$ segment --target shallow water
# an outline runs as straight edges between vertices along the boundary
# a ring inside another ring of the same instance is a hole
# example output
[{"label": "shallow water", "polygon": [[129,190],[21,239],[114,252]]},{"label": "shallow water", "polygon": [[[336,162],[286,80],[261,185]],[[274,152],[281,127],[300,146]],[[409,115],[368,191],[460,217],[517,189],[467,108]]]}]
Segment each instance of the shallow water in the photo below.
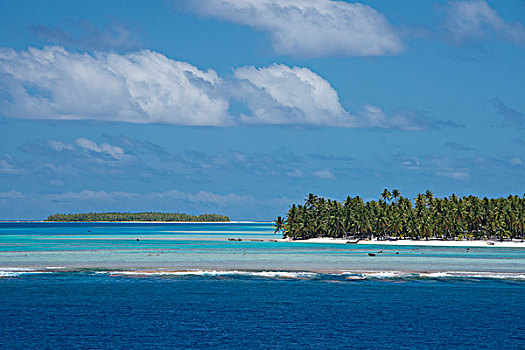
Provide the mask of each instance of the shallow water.
[{"label": "shallow water", "polygon": [[[320,243],[262,242],[256,240],[279,238],[273,232],[273,224],[261,223],[178,223],[164,224],[150,223],[146,224],[126,223],[0,223],[0,271],[9,272],[6,268],[21,268],[42,269],[49,267],[81,269],[88,268],[128,270],[176,270],[185,269],[252,270],[349,271],[454,272],[489,272],[525,275],[525,249],[485,247],[476,248],[399,246],[375,245],[347,245]],[[227,238],[242,238],[241,242],[231,242]],[[367,255],[371,252],[376,253],[375,258]]]}]

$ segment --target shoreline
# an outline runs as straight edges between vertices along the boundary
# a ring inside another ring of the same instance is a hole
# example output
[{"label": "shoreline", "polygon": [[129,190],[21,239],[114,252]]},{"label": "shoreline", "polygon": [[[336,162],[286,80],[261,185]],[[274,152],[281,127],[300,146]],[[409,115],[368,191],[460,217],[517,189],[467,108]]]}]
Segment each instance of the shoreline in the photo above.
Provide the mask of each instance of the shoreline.
[{"label": "shoreline", "polygon": [[[485,247],[508,248],[525,248],[525,241],[505,241],[501,242],[496,240],[470,240],[452,240],[448,241],[442,240],[414,240],[410,239],[392,240],[381,240],[373,239],[371,240],[361,240],[356,243],[350,243],[349,246],[356,245],[375,245],[398,246],[424,246],[447,247]],[[304,240],[276,239],[277,241],[294,243],[298,242],[303,243],[338,244],[345,244],[349,241],[353,242],[353,240],[338,238],[333,238],[323,237],[321,238],[312,238]],[[494,244],[489,244],[490,242]]]},{"label": "shoreline", "polygon": [[[138,239],[143,241],[213,241],[239,243],[247,242],[276,243],[290,243],[295,244],[299,243],[316,244],[344,244],[350,246],[365,246],[369,245],[380,246],[388,246],[392,247],[401,246],[442,247],[474,247],[482,248],[486,247],[493,248],[518,248],[525,249],[525,241],[508,241],[474,240],[470,241],[464,240],[460,241],[426,240],[416,240],[406,239],[393,241],[385,240],[361,240],[356,243],[352,240],[340,238],[330,238],[326,237],[301,240],[295,240],[279,238],[242,238],[233,236],[229,238],[208,236],[198,237],[185,235],[181,236],[170,236],[169,233],[181,233],[181,231],[161,231],[168,234],[158,234],[144,235],[140,234],[132,235],[130,234],[124,237],[113,237],[93,235],[76,237],[75,235],[65,236],[60,236],[61,240],[91,241],[96,240],[121,241],[134,240]],[[45,238],[46,239],[55,239],[55,237]],[[207,233],[212,233],[216,231],[211,231]],[[353,243],[346,243],[349,241]]]}]

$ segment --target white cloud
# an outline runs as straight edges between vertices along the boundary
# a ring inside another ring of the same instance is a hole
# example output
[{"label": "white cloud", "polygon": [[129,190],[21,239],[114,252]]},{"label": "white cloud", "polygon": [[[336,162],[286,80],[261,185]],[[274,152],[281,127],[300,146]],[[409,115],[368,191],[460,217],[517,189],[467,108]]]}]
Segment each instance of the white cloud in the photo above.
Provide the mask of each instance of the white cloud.
[{"label": "white cloud", "polygon": [[325,170],[320,170],[313,173],[313,176],[320,179],[328,180],[335,179],[335,177],[333,173],[329,170],[327,169],[323,169]]},{"label": "white cloud", "polygon": [[306,68],[298,67],[290,67],[280,64],[275,64],[268,67],[258,68],[251,66],[238,68],[234,72],[234,77],[239,80],[232,94],[232,98],[236,98],[246,102],[252,114],[241,116],[241,121],[248,124],[271,124],[310,125],[328,127],[371,128],[395,129],[413,131],[439,127],[444,125],[455,126],[450,122],[442,122],[428,117],[422,112],[410,110],[388,114],[379,107],[371,105],[365,105],[362,111],[354,114],[348,112],[341,106],[337,92],[330,83],[317,74]]},{"label": "white cloud", "polygon": [[329,126],[345,126],[349,127],[358,126],[353,116],[346,112],[340,104],[338,95],[334,88],[325,80],[315,73],[306,68],[296,67],[290,67],[280,64],[275,64],[268,67],[258,69],[252,66],[239,68],[234,71],[234,76],[238,79],[245,82],[238,91],[240,98],[246,100],[253,115],[241,117],[245,123],[269,124],[305,124]]},{"label": "white cloud", "polygon": [[189,193],[183,192],[176,190],[171,190],[169,191],[153,193],[152,196],[154,198],[170,198],[170,199],[187,201],[192,203],[211,204],[222,206],[237,205],[239,204],[253,201],[253,197],[249,196],[241,196],[233,193],[222,195],[206,191],[200,191],[196,193]]},{"label": "white cloud", "polygon": [[13,163],[13,158],[9,156],[2,156],[4,157],[0,157],[0,173],[7,174],[17,174],[22,172],[22,170],[17,168],[16,167]]},{"label": "white cloud", "polygon": [[359,127],[377,128],[384,129],[395,129],[407,131],[418,131],[433,128],[438,128],[444,126],[458,127],[459,125],[451,121],[442,121],[428,117],[425,112],[414,110],[405,110],[387,114],[381,107],[370,105],[365,105],[362,111],[359,113],[357,118]]},{"label": "white cloud", "polygon": [[303,173],[300,169],[296,169],[287,173],[287,176],[294,178],[299,178],[303,177]]},{"label": "white cloud", "polygon": [[0,192],[0,199],[15,200],[24,198],[24,195],[20,192],[13,190],[8,191]]},{"label": "white cloud", "polygon": [[[362,111],[352,114],[345,110],[340,103],[338,93],[329,82],[307,68],[286,66],[279,64],[258,68],[251,66],[235,69],[232,77],[221,80],[213,70],[203,71],[188,63],[171,60],[158,53],[145,51],[121,55],[112,53],[82,54],[67,51],[59,47],[47,47],[42,50],[31,48],[26,51],[17,51],[10,49],[0,49],[0,89],[6,89],[8,98],[0,99],[0,113],[10,117],[36,119],[91,119],[137,123],[161,123],[181,125],[223,126],[246,124],[310,125],[323,127],[382,128],[408,130],[421,130],[449,124],[428,118],[422,113],[408,110],[391,114],[385,113],[379,106],[365,105]],[[94,152],[106,154],[119,160],[123,151],[115,146],[77,140],[77,145]],[[249,113],[232,116],[229,109],[230,101],[245,103]],[[57,151],[71,150],[72,145],[51,141],[48,146]]]},{"label": "white cloud", "polygon": [[403,42],[384,15],[367,5],[342,1],[320,0],[202,0],[198,1],[184,0],[188,7],[197,13],[249,26],[269,33],[275,51],[281,54],[309,56],[329,56],[333,55],[354,56],[373,56],[395,54],[403,50]]},{"label": "white cloud", "polygon": [[70,52],[60,47],[46,47],[42,49],[31,48],[26,51],[17,51],[10,49],[0,49],[0,74],[4,84],[11,97],[0,104],[0,112],[11,117],[39,119],[95,119],[141,123],[162,123],[188,125],[223,125],[228,122],[227,110],[228,102],[220,97],[211,97],[219,79],[213,70],[203,71],[187,63],[168,59],[164,55],[146,50],[124,55],[109,53],[98,53],[93,55]]},{"label": "white cloud", "polygon": [[127,199],[132,198],[140,196],[135,193],[124,192],[120,191],[100,191],[84,190],[80,192],[68,192],[60,194],[50,195],[49,197],[53,200],[63,201],[78,200],[82,201],[103,200],[112,200]]},{"label": "white cloud", "polygon": [[445,25],[452,35],[455,40],[459,42],[474,38],[480,38],[486,36],[489,32],[494,32],[504,39],[513,42],[520,44],[525,44],[525,27],[519,23],[508,23],[493,9],[483,0],[478,0],[474,1],[467,1],[451,2],[449,5]]},{"label": "white cloud", "polygon": [[469,173],[462,171],[446,170],[448,171],[445,171],[437,172],[436,175],[444,177],[451,178],[457,180],[468,180],[470,177]]},{"label": "white cloud", "polygon": [[75,149],[74,145],[68,144],[61,141],[52,140],[48,140],[47,143],[51,149],[55,150],[56,151],[66,151],[64,150],[71,151]]},{"label": "white cloud", "polygon": [[106,154],[116,160],[122,160],[124,156],[124,152],[122,148],[117,146],[113,146],[109,144],[104,143],[99,146],[94,142],[88,139],[84,138],[79,138],[74,142],[80,147],[86,150],[97,153],[102,154]]}]

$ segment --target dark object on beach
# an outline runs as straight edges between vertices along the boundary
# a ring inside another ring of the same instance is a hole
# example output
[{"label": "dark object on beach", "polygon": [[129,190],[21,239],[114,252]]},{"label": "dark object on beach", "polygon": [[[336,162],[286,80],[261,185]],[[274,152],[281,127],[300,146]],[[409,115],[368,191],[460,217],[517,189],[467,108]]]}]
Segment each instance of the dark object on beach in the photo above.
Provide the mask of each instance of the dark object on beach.
[{"label": "dark object on beach", "polygon": [[368,253],[368,255],[374,257],[372,256],[376,256],[376,254],[374,253]]},{"label": "dark object on beach", "polygon": [[138,237],[136,240],[137,241],[139,241]]},{"label": "dark object on beach", "polygon": [[399,252],[394,253],[397,254],[399,254]]},{"label": "dark object on beach", "polygon": [[348,244],[357,244],[360,240],[361,239],[357,239],[355,240],[349,240],[345,242]]}]

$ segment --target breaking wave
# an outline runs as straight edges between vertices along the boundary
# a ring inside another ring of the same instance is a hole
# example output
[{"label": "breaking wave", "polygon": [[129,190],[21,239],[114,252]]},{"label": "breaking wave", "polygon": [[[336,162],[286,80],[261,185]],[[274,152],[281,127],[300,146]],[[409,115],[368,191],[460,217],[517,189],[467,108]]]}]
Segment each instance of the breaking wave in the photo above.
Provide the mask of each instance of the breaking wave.
[{"label": "breaking wave", "polygon": [[0,278],[18,277],[33,274],[72,274],[120,276],[153,277],[157,276],[176,277],[220,277],[243,278],[282,279],[331,280],[335,279],[346,280],[444,280],[477,279],[516,280],[525,281],[525,273],[491,272],[456,271],[426,272],[382,271],[348,271],[328,273],[320,272],[266,270],[262,271],[246,270],[214,270],[210,269],[180,270],[117,270],[85,269],[70,269],[63,267],[45,267],[41,268],[15,267],[0,267]]}]

